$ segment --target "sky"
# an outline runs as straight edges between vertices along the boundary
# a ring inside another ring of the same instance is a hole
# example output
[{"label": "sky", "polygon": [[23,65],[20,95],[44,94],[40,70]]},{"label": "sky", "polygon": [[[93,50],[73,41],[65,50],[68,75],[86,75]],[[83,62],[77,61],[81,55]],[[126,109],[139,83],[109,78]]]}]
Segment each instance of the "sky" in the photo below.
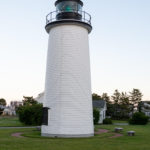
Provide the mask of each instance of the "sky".
[{"label": "sky", "polygon": [[[150,0],[83,0],[84,4],[84,10],[91,14],[93,30],[89,36],[92,84],[92,92],[100,94],[105,92],[112,96],[115,89],[128,92],[135,88],[140,89],[143,94],[143,100],[150,100],[150,32]],[[33,96],[35,97],[40,93],[44,91],[46,64],[46,60],[48,41],[48,35],[44,29],[46,21],[45,20],[45,16],[50,12],[55,10],[54,0],[12,0],[14,1],[6,0],[1,0],[0,3],[0,97],[5,98],[9,102],[13,100],[22,100],[23,96]]]}]

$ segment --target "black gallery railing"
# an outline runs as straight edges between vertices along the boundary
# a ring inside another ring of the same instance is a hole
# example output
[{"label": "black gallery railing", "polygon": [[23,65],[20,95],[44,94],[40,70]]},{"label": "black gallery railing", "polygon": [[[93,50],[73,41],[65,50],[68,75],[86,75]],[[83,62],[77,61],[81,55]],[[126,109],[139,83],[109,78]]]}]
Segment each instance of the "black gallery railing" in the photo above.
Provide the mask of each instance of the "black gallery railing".
[{"label": "black gallery railing", "polygon": [[[46,24],[48,24],[55,21],[58,21],[57,16],[59,14],[64,12],[56,11],[52,11],[54,12],[50,12],[46,17]],[[75,12],[78,13],[80,16],[81,14],[81,20],[80,18],[79,21],[81,21],[91,25],[91,15],[84,11],[77,11],[79,12]],[[69,19],[72,20],[78,20],[78,19]],[[60,20],[64,20],[66,19],[62,19]],[[68,18],[67,20],[69,20]]]}]

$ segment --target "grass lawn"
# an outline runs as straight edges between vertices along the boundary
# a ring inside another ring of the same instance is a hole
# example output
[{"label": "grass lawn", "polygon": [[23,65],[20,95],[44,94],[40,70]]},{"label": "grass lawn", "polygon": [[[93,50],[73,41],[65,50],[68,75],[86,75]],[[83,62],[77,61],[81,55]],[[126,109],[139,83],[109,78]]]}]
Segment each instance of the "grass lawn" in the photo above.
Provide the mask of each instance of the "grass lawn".
[{"label": "grass lawn", "polygon": [[18,118],[19,117],[0,117],[0,127],[5,127],[3,126],[8,127],[21,126],[26,126],[20,122]]},{"label": "grass lawn", "polygon": [[[94,128],[99,129],[99,128],[103,129],[107,129],[111,132],[101,134],[91,138],[68,139],[59,138],[53,139],[55,138],[48,138],[40,137],[40,133],[39,131],[35,131],[32,129],[0,129],[0,150],[150,150],[150,141],[149,143],[150,137],[150,123],[149,125],[143,126],[131,126],[133,125],[126,126],[122,126],[124,130],[122,133],[123,135],[122,137],[114,138],[108,138],[113,135],[113,131],[116,126],[114,125],[98,125]],[[25,137],[22,138],[12,137],[11,134],[16,132],[23,132]],[[136,136],[132,137],[127,136],[125,132],[129,130],[133,130],[136,131]]]},{"label": "grass lawn", "polygon": [[113,123],[128,123],[128,121],[122,120],[112,120]]}]

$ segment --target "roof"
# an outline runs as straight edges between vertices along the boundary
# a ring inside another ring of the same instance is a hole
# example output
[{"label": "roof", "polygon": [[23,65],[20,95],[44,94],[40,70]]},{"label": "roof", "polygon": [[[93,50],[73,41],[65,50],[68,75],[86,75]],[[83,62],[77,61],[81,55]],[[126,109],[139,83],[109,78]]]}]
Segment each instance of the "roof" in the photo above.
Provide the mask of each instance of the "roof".
[{"label": "roof", "polygon": [[58,0],[55,2],[55,6],[59,3],[65,1],[73,1],[77,2],[82,6],[83,6],[83,2],[80,0]]},{"label": "roof", "polygon": [[93,100],[93,107],[96,108],[104,108],[106,103],[106,101],[102,100]]}]

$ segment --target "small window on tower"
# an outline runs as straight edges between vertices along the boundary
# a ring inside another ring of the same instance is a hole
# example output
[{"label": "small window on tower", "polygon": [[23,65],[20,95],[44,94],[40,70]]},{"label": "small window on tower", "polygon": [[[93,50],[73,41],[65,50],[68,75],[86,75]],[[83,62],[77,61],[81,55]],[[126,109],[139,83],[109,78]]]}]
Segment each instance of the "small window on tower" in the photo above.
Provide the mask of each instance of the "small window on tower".
[{"label": "small window on tower", "polygon": [[49,108],[47,107],[43,107],[43,111],[42,120],[42,125],[48,125],[48,112]]}]

